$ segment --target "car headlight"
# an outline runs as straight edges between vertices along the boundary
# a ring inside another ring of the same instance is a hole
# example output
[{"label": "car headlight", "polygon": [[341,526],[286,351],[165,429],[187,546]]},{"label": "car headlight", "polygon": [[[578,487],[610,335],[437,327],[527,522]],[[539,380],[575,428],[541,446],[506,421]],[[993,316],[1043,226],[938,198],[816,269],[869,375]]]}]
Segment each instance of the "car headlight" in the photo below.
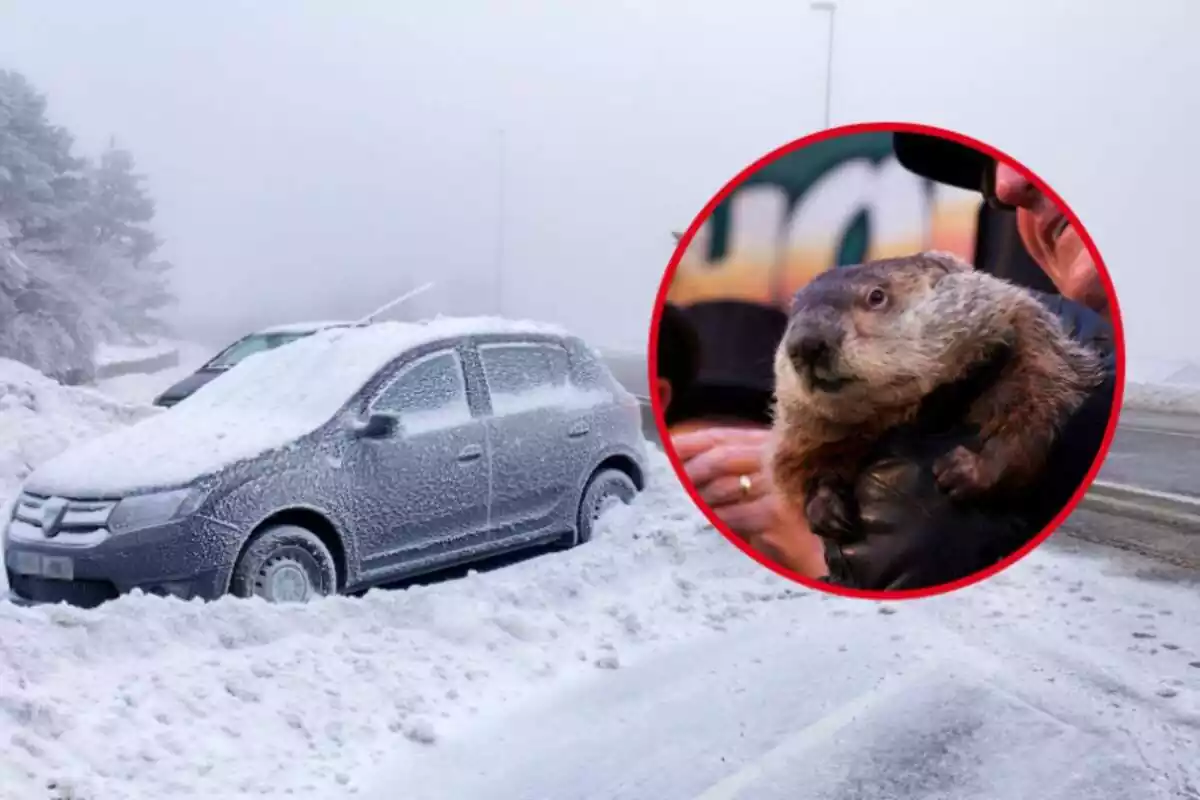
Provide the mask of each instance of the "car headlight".
[{"label": "car headlight", "polygon": [[122,533],[160,525],[189,516],[196,511],[207,495],[205,491],[195,488],[181,489],[127,497],[119,502],[109,517],[107,527],[112,533]]}]

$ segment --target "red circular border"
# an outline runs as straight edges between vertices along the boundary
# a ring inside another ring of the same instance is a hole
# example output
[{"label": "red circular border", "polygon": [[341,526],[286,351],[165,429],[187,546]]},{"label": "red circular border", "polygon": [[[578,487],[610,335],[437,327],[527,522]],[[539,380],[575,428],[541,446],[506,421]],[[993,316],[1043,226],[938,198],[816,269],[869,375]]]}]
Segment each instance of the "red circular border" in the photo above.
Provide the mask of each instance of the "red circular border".
[{"label": "red circular border", "polygon": [[1110,304],[1116,351],[1116,384],[1112,408],[1102,444],[1087,475],[1066,505],[1045,529],[1015,553],[992,566],[955,581],[924,589],[881,591],[856,590],[818,582],[777,564],[760,554],[728,528],[698,495],[672,445],[657,391],[649,392],[657,430],[665,452],[681,483],[694,503],[721,534],[748,556],[773,572],[810,588],[841,596],[878,600],[913,599],[940,595],[975,584],[997,574],[1022,559],[1054,533],[1079,504],[1104,463],[1116,432],[1125,385],[1126,356],[1124,332],[1119,304],[1111,277],[1093,240],[1074,212],[1052,188],[1030,170],[1002,151],[965,135],[938,127],[906,122],[876,122],[851,124],[827,129],[790,142],[763,156],[737,174],[705,205],[679,240],[661,281],[652,313],[648,347],[648,386],[656,385],[659,326],[666,298],[682,257],[697,231],[713,212],[747,177],[775,159],[812,144],[850,134],[908,132],[939,137],[973,148],[1013,167],[1029,180],[1064,211],[1096,264]]}]

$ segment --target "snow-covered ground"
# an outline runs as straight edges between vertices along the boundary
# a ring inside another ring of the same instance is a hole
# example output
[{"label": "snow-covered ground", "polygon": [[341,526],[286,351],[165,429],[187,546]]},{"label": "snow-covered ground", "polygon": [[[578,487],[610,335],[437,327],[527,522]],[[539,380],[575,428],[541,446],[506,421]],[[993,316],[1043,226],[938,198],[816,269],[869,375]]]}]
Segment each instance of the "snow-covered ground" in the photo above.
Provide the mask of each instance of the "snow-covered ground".
[{"label": "snow-covered ground", "polygon": [[[1196,730],[1200,729],[1200,598],[1195,585],[1128,575],[1106,560],[1042,549],[995,580],[948,597],[890,607],[804,591],[756,566],[702,522],[660,454],[648,493],[603,519],[596,539],[583,547],[455,581],[290,607],[230,599],[209,605],[131,596],[93,611],[0,605],[0,800],[290,797],[567,798],[836,797],[850,783],[879,798],[974,797],[1200,797]],[[25,471],[69,445],[155,411],[105,398],[95,390],[63,388],[12,362],[0,362],[0,503]],[[880,681],[909,675],[898,694]]]},{"label": "snow-covered ground", "polygon": [[1168,413],[1200,414],[1200,362],[1182,359],[1167,360],[1143,359],[1130,359],[1126,366],[1127,383],[1125,388],[1124,407],[1144,411]]},{"label": "snow-covered ground", "polygon": [[1126,386],[1123,407],[1143,411],[1180,414],[1200,415],[1200,386],[1161,384],[1142,384],[1129,382]]},{"label": "snow-covered ground", "polygon": [[145,417],[155,412],[143,404],[126,403],[96,389],[84,387],[65,387],[22,364],[0,358],[0,506],[6,501],[32,469],[70,446]]},{"label": "snow-covered ground", "polygon": [[1137,562],[1043,549],[992,582],[950,596],[887,606],[808,592],[747,605],[744,618],[681,643],[637,649],[616,673],[595,673],[568,680],[523,704],[450,729],[432,750],[405,746],[375,774],[370,797],[418,800],[672,798],[676,800],[933,800],[1079,800],[1196,798],[1200,769],[1195,757],[1200,708],[1200,609],[1195,584],[1145,581],[1128,573]]}]

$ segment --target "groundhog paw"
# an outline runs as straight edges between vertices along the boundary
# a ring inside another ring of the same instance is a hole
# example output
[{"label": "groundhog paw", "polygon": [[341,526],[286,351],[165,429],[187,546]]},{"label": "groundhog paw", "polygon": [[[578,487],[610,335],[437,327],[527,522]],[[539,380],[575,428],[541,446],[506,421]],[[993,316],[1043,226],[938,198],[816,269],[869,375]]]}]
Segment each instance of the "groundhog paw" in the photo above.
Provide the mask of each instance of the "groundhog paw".
[{"label": "groundhog paw", "polygon": [[934,476],[940,488],[956,499],[971,497],[985,491],[990,486],[983,460],[978,454],[962,446],[958,447],[935,461],[933,467]]},{"label": "groundhog paw", "polygon": [[816,535],[831,538],[842,538],[851,535],[853,524],[853,518],[848,500],[834,488],[828,485],[818,485],[811,494],[805,506],[805,514],[812,532]]}]

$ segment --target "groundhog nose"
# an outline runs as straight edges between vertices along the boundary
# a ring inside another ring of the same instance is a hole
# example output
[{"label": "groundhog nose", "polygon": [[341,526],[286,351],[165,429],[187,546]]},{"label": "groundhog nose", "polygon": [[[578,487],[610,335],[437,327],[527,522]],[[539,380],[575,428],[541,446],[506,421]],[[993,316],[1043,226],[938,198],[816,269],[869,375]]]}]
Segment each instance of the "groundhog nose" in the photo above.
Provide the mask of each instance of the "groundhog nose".
[{"label": "groundhog nose", "polygon": [[795,366],[799,369],[822,367],[828,367],[831,361],[833,346],[827,337],[817,334],[807,333],[794,338],[789,344],[789,355]]}]

